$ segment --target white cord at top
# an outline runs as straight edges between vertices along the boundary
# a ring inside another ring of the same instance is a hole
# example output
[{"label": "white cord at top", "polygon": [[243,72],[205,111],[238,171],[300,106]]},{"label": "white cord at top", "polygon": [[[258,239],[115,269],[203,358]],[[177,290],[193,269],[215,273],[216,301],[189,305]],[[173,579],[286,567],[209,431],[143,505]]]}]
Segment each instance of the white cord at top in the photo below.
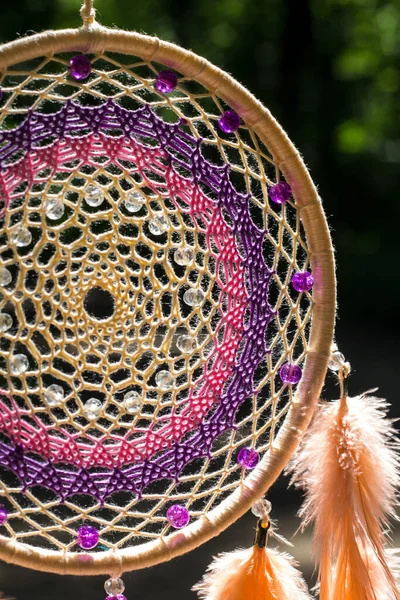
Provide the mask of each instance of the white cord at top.
[{"label": "white cord at top", "polygon": [[83,24],[83,28],[87,28],[91,26],[95,21],[95,10],[93,6],[93,0],[84,0],[84,2],[81,8],[80,13],[82,18]]}]

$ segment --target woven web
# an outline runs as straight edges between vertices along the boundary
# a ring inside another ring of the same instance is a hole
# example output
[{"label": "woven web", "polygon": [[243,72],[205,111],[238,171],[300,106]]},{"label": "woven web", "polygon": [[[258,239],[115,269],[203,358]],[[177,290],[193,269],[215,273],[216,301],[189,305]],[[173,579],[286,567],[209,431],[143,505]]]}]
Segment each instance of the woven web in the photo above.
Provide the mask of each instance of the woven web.
[{"label": "woven web", "polygon": [[[0,335],[0,488],[9,516],[0,533],[25,543],[55,550],[76,550],[76,531],[82,524],[92,524],[100,531],[100,543],[94,551],[129,547],[170,533],[166,512],[172,504],[186,505],[192,522],[216,506],[239,485],[245,473],[236,460],[240,448],[255,448],[262,457],[273,441],[292,402],[293,387],[281,384],[279,369],[286,361],[302,366],[306,353],[312,305],[310,296],[293,291],[290,281],[294,271],[308,269],[308,255],[299,215],[292,200],[280,207],[268,201],[268,189],[280,176],[264,145],[244,122],[236,134],[222,134],[216,123],[228,106],[197,83],[180,76],[177,90],[165,96],[154,91],[154,79],[163,66],[124,56],[107,54],[92,57],[92,74],[79,84],[68,75],[68,54],[12,66],[1,78],[0,130],[1,266],[8,269],[13,279],[1,288],[1,311],[12,316],[12,327]],[[50,198],[62,198],[65,212],[58,221],[46,218],[45,202]],[[49,407],[44,394],[50,384],[62,385],[65,399],[58,406]],[[147,201],[132,215],[124,205],[128,193],[139,189]],[[102,190],[106,200],[96,208],[84,201],[90,184]],[[137,392],[143,403],[137,415],[127,412],[124,401],[127,392]],[[13,376],[10,362],[15,354],[24,354],[30,362],[27,371]],[[12,233],[22,226],[29,230],[33,240],[23,248],[12,243]],[[93,397],[102,402],[99,416],[88,420],[84,404]],[[185,267],[174,258],[177,248],[190,248],[195,259]],[[174,377],[171,389],[162,389],[157,383],[158,372],[167,371]],[[199,306],[190,306],[183,297],[189,288],[201,294]],[[190,352],[181,352],[177,339],[184,334],[194,342]],[[155,235],[151,223],[161,217],[169,225],[165,231]]]}]

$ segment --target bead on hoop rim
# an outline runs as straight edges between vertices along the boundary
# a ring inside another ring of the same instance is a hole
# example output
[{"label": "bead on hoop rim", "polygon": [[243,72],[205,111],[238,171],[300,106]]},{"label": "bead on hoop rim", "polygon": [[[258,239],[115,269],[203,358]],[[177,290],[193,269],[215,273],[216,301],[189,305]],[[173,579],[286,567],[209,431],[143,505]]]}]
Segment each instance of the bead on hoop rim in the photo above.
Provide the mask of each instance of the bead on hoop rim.
[{"label": "bead on hoop rim", "polygon": [[70,71],[71,77],[77,81],[81,81],[87,79],[91,72],[91,61],[87,56],[83,55],[77,55],[73,57],[69,60]]}]

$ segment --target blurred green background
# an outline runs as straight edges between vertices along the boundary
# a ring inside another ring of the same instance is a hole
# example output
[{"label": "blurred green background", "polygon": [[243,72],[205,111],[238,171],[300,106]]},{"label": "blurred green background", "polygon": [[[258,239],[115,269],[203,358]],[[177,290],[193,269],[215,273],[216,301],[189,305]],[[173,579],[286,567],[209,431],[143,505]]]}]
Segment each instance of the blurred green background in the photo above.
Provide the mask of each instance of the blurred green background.
[{"label": "blurred green background", "polygon": [[[398,239],[400,176],[400,1],[362,0],[142,0],[97,0],[98,20],[102,23],[153,34],[191,49],[226,70],[247,87],[269,108],[301,151],[322,196],[337,253],[339,292],[339,316],[336,341],[352,364],[354,372],[349,389],[354,394],[379,385],[381,394],[394,403],[393,415],[398,416],[396,384],[399,358],[399,262]],[[212,553],[250,544],[254,519],[247,515],[221,536],[189,555],[148,571],[127,575],[128,599],[191,598],[189,588],[202,574]],[[79,26],[80,0],[14,0],[3,5],[0,29],[0,42],[48,28]],[[3,567],[0,571],[0,589],[22,600],[34,597],[68,599],[73,595],[91,600],[101,598],[104,578],[82,579],[37,574],[14,567]],[[290,537],[299,524],[293,519],[300,500],[298,493],[286,492],[287,481],[283,478],[270,493],[284,533]],[[301,560],[304,571],[311,575],[309,536],[296,537],[294,553]],[[324,396],[333,397],[331,376]]]},{"label": "blurred green background", "polygon": [[[333,231],[339,267],[339,294],[341,318],[364,325],[366,321],[377,319],[388,326],[397,323],[398,251],[397,225],[400,215],[398,196],[400,156],[400,2],[376,0],[197,0],[96,0],[98,19],[104,24],[142,31],[182,45],[207,58],[233,75],[269,107],[301,151],[320,190]],[[53,27],[79,26],[80,0],[16,0],[4,4],[0,24],[0,41],[6,41],[27,33]]]}]

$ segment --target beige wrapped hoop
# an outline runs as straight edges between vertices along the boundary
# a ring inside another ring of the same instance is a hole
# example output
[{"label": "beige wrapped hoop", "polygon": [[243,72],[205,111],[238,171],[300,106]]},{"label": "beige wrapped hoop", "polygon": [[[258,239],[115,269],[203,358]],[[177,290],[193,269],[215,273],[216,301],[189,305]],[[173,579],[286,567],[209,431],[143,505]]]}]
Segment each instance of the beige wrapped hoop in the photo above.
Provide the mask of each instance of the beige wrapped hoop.
[{"label": "beige wrapped hoop", "polygon": [[265,107],[231,77],[204,59],[188,51],[154,37],[102,27],[95,22],[93,9],[89,1],[82,9],[84,25],[81,29],[71,29],[44,32],[3,45],[0,49],[0,72],[20,62],[37,57],[72,51],[91,53],[113,52],[137,56],[166,65],[201,84],[230,105],[255,132],[271,153],[276,167],[281,170],[291,187],[304,226],[313,272],[318,274],[313,290],[313,312],[309,346],[303,376],[290,410],[271,449],[254,470],[232,494],[210,512],[182,530],[133,548],[95,553],[88,556],[80,553],[40,550],[4,537],[0,538],[0,559],[29,568],[63,574],[105,574],[116,575],[126,571],[150,566],[170,559],[198,546],[229,526],[249,509],[254,501],[272,485],[294,453],[312,417],[324,381],[333,337],[336,299],[333,250],[323,210],[314,185],[299,154],[279,125]]}]

